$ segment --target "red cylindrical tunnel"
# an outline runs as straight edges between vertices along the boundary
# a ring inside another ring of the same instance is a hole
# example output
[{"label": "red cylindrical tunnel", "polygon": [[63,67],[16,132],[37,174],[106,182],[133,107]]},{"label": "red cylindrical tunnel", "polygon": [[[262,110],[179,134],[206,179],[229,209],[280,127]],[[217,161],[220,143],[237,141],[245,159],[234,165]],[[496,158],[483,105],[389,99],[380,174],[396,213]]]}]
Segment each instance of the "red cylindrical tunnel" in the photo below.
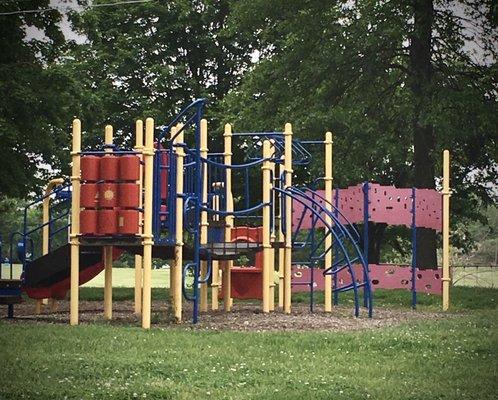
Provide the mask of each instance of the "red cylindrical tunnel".
[{"label": "red cylindrical tunnel", "polygon": [[114,155],[106,155],[101,158],[100,163],[100,179],[107,181],[114,181],[118,180],[119,176],[119,157]]},{"label": "red cylindrical tunnel", "polygon": [[103,183],[99,185],[99,195],[98,193],[99,206],[103,208],[112,208],[117,206],[118,200],[117,183]]},{"label": "red cylindrical tunnel", "polygon": [[98,185],[94,183],[84,183],[81,185],[80,200],[80,206],[84,208],[96,208],[98,204]]},{"label": "red cylindrical tunnel", "polygon": [[80,211],[80,233],[83,235],[95,235],[98,233],[97,224],[97,211],[92,209],[89,209]]},{"label": "red cylindrical tunnel", "polygon": [[118,233],[128,235],[133,235],[139,233],[139,210],[120,210],[118,214]]},{"label": "red cylindrical tunnel", "polygon": [[105,210],[98,210],[98,233],[102,235],[113,235],[117,234],[118,210],[107,209]]},{"label": "red cylindrical tunnel", "polygon": [[120,207],[127,208],[139,208],[139,201],[140,195],[139,188],[139,184],[133,183],[122,183],[118,185],[118,203]]},{"label": "red cylindrical tunnel", "polygon": [[86,156],[82,156],[80,163],[81,175],[81,179],[87,181],[92,181],[94,182],[99,180],[100,157],[90,155]]},{"label": "red cylindrical tunnel", "polygon": [[119,158],[119,179],[126,181],[136,181],[140,179],[140,160],[138,156],[134,155],[124,155]]}]

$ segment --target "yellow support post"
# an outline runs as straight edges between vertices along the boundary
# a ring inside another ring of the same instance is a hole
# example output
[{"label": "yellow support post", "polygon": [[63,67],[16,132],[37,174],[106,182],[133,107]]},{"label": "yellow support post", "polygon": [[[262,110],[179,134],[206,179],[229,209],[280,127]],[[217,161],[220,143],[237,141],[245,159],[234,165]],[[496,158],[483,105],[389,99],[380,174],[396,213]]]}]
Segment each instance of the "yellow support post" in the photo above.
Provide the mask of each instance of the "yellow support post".
[{"label": "yellow support post", "polygon": [[[276,197],[274,189],[275,179],[275,162],[270,160],[270,171],[271,175],[270,182],[270,189],[271,193],[270,197],[273,207],[272,206],[273,214],[273,226],[271,226],[270,245],[270,264],[269,273],[270,297],[269,302],[270,300],[270,311],[274,311],[275,307],[275,282],[274,278],[275,266],[275,251],[274,246],[276,239],[276,214],[275,210],[276,204]],[[274,140],[270,140],[271,145],[270,150],[270,155],[273,159],[276,154],[276,149],[274,145]]]},{"label": "yellow support post", "polygon": [[[56,178],[49,181],[44,193],[45,197],[44,197],[42,206],[43,208],[42,212],[43,216],[42,242],[42,254],[44,255],[48,254],[49,250],[50,235],[49,234],[50,230],[49,226],[50,214],[50,203],[51,201],[50,194],[54,188],[64,183],[64,178]],[[37,299],[35,307],[35,314],[40,314],[44,305],[48,304],[48,299]],[[51,310],[55,311],[57,303],[55,299],[52,299],[51,304]]]},{"label": "yellow support post", "polygon": [[[112,254],[113,250],[112,246],[104,246],[104,250],[103,254],[104,260],[104,318],[108,320],[112,320],[112,275],[113,259]],[[113,144],[113,127],[110,125],[105,125],[105,145],[109,146]],[[111,147],[106,147],[105,152],[108,153],[112,153],[113,151]]]},{"label": "yellow support post", "polygon": [[[173,279],[174,283],[174,302],[174,315],[177,323],[181,322],[182,318],[182,281],[183,259],[183,199],[182,195],[184,190],[184,162],[185,152],[183,147],[175,147],[176,157],[176,183],[177,185],[176,190],[177,194],[176,203],[176,234],[175,257],[174,262],[175,266]],[[175,139],[175,143],[184,143],[184,133],[182,130]],[[183,129],[180,124],[177,129]]]},{"label": "yellow support post", "polygon": [[[170,272],[170,300],[172,307],[173,310],[174,308],[174,300],[175,302],[174,293],[176,292],[175,287],[175,275],[177,266],[176,265],[176,255],[172,261],[171,259]],[[175,140],[177,140],[172,138],[174,138],[177,132],[177,127],[175,126],[171,128],[170,135],[170,139]],[[175,239],[176,241],[176,237],[175,235]]]},{"label": "yellow support post", "polygon": [[[219,308],[219,298],[220,276],[219,262],[213,259],[212,264],[212,272],[211,295],[211,306],[213,311],[217,311]],[[214,210],[219,211],[219,195],[213,195],[212,203],[213,201],[212,206]],[[219,222],[219,215],[214,215],[214,220]],[[214,187],[217,183],[213,183]]]},{"label": "yellow support post", "polygon": [[450,245],[449,241],[450,233],[450,198],[451,194],[450,187],[450,154],[448,150],[444,150],[443,155],[443,188],[442,192],[443,202],[443,225],[442,229],[443,239],[443,252],[442,256],[443,260],[442,282],[443,296],[443,311],[448,311],[450,304],[450,286],[451,282],[450,269]]},{"label": "yellow support post", "polygon": [[[291,291],[292,267],[291,269],[292,257],[292,200],[290,196],[285,196],[285,238],[284,261],[284,312],[289,315],[291,311]],[[284,184],[286,189],[292,186],[292,134],[293,136],[291,123],[286,123],[284,131],[284,147],[285,155],[284,166],[285,180]]]},{"label": "yellow support post", "polygon": [[77,325],[79,321],[79,240],[78,236],[80,232],[80,163],[81,141],[81,123],[79,119],[74,119],[72,126],[72,171],[71,176],[72,190],[71,213],[71,225],[70,236],[71,258],[70,281],[70,325]]},{"label": "yellow support post", "polygon": [[[324,178],[325,184],[325,200],[326,198],[325,206],[327,211],[332,212],[332,200],[333,180],[333,168],[332,164],[333,160],[333,141],[331,132],[326,132],[325,139],[325,174]],[[332,312],[332,276],[327,274],[325,277],[325,293],[324,308],[325,312]],[[332,251],[333,237],[331,232],[326,236],[325,245],[326,252],[325,257],[325,268],[330,268],[333,263],[333,249]],[[330,227],[332,223],[332,218],[327,215],[326,218],[326,222]],[[325,232],[326,235],[329,232]]]},{"label": "yellow support post", "polygon": [[[201,157],[207,159],[208,155],[208,145],[207,120],[202,118],[200,126],[200,153]],[[201,246],[207,244],[208,240],[208,218],[207,211],[202,211],[201,214],[200,241]],[[204,312],[208,311],[208,283],[200,283],[200,311]],[[207,164],[203,164],[202,203],[207,204],[208,192],[208,183]],[[207,271],[207,261],[200,261],[200,274],[202,278],[205,278]]]},{"label": "yellow support post", "polygon": [[[282,229],[282,213],[281,202],[280,200],[282,195],[279,192],[278,197],[278,241],[279,245],[278,254],[278,276],[279,280],[278,287],[278,295],[279,293],[278,305],[281,310],[284,306],[284,251],[284,233]],[[282,171],[281,163],[278,166],[278,173],[275,177],[275,186],[278,186],[280,189],[280,174]]]},{"label": "yellow support post", "polygon": [[[224,308],[226,312],[231,311],[232,304],[231,293],[231,270],[234,262],[230,260],[222,262],[224,266],[223,271],[223,281],[224,303]],[[226,124],[224,130],[224,164],[231,167],[232,159],[232,128],[230,124]],[[232,212],[233,210],[232,183],[231,168],[226,168],[225,186],[226,198],[226,212]],[[226,216],[226,225],[224,239],[227,243],[231,242],[231,232],[233,225],[233,216]]]},{"label": "yellow support post", "polygon": [[152,252],[153,238],[152,234],[153,196],[153,169],[154,147],[153,143],[154,139],[154,121],[151,117],[146,119],[145,140],[145,146],[143,152],[144,164],[144,205],[143,244],[143,283],[142,306],[142,327],[149,330],[151,321],[151,281],[152,259]]},{"label": "yellow support post", "polygon": [[[134,259],[135,263],[135,276],[134,299],[134,311],[138,316],[141,312],[142,302],[142,283],[143,263],[141,255],[135,255]],[[141,154],[144,148],[143,141],[143,120],[137,120],[135,126],[136,143],[134,150],[139,153],[139,157],[142,162],[144,156]],[[140,169],[140,178],[138,182],[139,186],[139,207],[142,208],[143,202],[143,168],[141,164]],[[139,228],[139,234],[142,234],[143,230],[143,222],[141,222]],[[142,217],[141,221],[143,221],[143,213]]]},{"label": "yellow support post", "polygon": [[[268,205],[263,206],[263,220],[262,224],[263,232],[262,244],[263,248],[262,297],[263,302],[262,307],[264,313],[268,313],[270,310],[270,259],[271,255],[270,232],[270,208],[271,184],[271,161],[264,161],[262,165],[262,185],[263,189],[262,198],[263,203]],[[271,145],[269,140],[263,140],[263,159],[266,159],[270,158],[271,152]]]}]

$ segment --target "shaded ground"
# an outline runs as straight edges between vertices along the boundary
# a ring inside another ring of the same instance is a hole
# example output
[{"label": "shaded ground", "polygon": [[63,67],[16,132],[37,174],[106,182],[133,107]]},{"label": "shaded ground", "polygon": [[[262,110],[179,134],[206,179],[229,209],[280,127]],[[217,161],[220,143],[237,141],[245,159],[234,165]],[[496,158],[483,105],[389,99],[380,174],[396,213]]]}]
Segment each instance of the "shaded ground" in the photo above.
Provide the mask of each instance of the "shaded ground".
[{"label": "shaded ground", "polygon": [[[380,308],[376,307],[373,318],[368,318],[364,310],[359,318],[353,317],[351,307],[343,306],[335,307],[331,314],[324,313],[321,307],[317,306],[314,313],[310,313],[308,304],[294,304],[292,313],[287,315],[280,311],[276,311],[270,314],[263,314],[257,304],[243,303],[234,304],[233,311],[229,313],[222,311],[201,313],[198,325],[191,324],[191,303],[184,304],[184,322],[177,324],[173,322],[171,311],[164,301],[153,301],[152,322],[154,326],[163,328],[182,327],[189,330],[221,330],[244,331],[345,331],[378,328],[397,325],[406,321],[426,319],[434,320],[448,318],[447,314],[432,312]],[[11,323],[68,323],[69,317],[69,301],[61,301],[57,312],[51,312],[47,309],[40,315],[34,315],[34,304],[29,302],[16,306],[16,319]],[[140,325],[140,319],[133,314],[133,301],[126,300],[113,303],[113,325]],[[107,323],[103,318],[103,303],[99,301],[81,301],[80,306],[80,323]]]}]

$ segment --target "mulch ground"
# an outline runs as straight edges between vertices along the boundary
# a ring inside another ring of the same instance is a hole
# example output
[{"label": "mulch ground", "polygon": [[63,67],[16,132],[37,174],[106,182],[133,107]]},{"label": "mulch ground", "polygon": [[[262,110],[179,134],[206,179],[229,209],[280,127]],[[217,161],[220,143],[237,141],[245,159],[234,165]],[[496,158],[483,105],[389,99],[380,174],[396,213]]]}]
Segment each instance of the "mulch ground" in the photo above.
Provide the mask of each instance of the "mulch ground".
[{"label": "mulch ground", "polygon": [[[171,311],[166,302],[153,302],[152,317],[152,326],[163,328],[182,328],[188,330],[274,331],[347,331],[365,329],[373,329],[398,325],[407,321],[448,318],[447,314],[406,310],[394,310],[375,307],[373,318],[368,318],[365,309],[358,318],[354,317],[351,307],[342,306],[334,307],[333,313],[325,313],[320,306],[315,306],[315,311],[311,313],[307,304],[294,304],[290,316],[278,310],[269,314],[262,313],[261,308],[258,304],[240,303],[235,303],[232,312],[212,311],[200,314],[199,322],[195,325],[191,323],[192,303],[184,303],[183,322],[179,324],[175,323],[171,315]],[[103,319],[103,301],[81,301],[80,306],[80,323],[85,324],[96,323],[117,325],[140,326],[140,318],[133,314],[133,301],[122,301],[113,303],[113,320],[109,322]],[[60,301],[57,312],[50,312],[47,307],[40,315],[34,315],[34,304],[30,302],[15,306],[15,318],[9,323],[34,323],[67,324],[69,320],[69,301]]]}]

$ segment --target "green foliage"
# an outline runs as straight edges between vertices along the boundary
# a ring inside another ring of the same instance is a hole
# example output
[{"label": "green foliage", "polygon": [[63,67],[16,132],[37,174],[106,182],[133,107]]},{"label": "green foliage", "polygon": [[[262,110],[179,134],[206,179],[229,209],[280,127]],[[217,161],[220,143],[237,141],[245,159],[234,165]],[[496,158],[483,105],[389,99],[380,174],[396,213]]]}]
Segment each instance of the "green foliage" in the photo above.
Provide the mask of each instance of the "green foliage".
[{"label": "green foliage", "polygon": [[[414,145],[412,121],[415,114],[422,116],[421,124],[432,126],[434,131],[434,152],[428,155],[435,168],[436,178],[441,175],[441,151],[447,147],[452,153],[452,212],[457,218],[452,220],[463,225],[481,216],[478,205],[496,202],[496,193],[492,186],[498,178],[496,144],[498,120],[496,68],[497,53],[496,42],[498,36],[490,2],[458,1],[435,1],[431,61],[433,78],[424,103],[416,102],[409,84],[415,73],[410,62],[410,45],[414,31],[412,2],[400,1],[381,2],[371,1],[347,2],[250,0],[238,2],[230,28],[253,38],[253,46],[260,51],[260,61],[245,75],[242,83],[223,100],[223,110],[236,125],[237,130],[281,129],[286,120],[292,122],[296,136],[305,139],[322,139],[326,129],[334,132],[334,167],[335,183],[340,187],[366,180],[406,187],[414,185],[413,151]],[[314,154],[319,161],[303,179],[322,175],[321,153]],[[465,245],[465,239],[454,235],[455,244]]]},{"label": "green foliage", "polygon": [[247,49],[236,33],[226,32],[224,27],[231,12],[230,1],[196,1],[178,0],[165,2],[154,2],[107,8],[88,8],[82,14],[74,13],[71,18],[75,29],[89,40],[85,43],[72,48],[65,63],[65,69],[78,83],[84,98],[80,112],[84,130],[91,133],[90,141],[97,142],[106,123],[112,124],[118,132],[117,142],[126,142],[131,136],[133,121],[138,118],[154,117],[158,125],[165,124],[183,107],[195,98],[206,97],[211,101],[208,112],[215,111],[217,103],[240,78],[240,72]]},{"label": "green foliage", "polygon": [[[46,66],[54,62],[58,56],[58,51],[65,41],[58,25],[62,17],[57,11],[45,13],[34,13],[0,16],[0,51],[2,55],[0,63],[0,145],[2,151],[2,171],[0,175],[0,196],[25,196],[33,190],[40,191],[41,185],[47,177],[53,174],[51,168],[58,169],[62,167],[67,159],[61,150],[67,147],[68,137],[65,133],[70,122],[71,116],[69,109],[71,103],[70,88],[66,79],[57,68],[47,69]],[[49,0],[35,1],[19,1],[7,0],[0,5],[0,11],[4,12],[19,9],[43,9],[49,6]],[[43,38],[26,38],[27,27],[38,29]]]}]

